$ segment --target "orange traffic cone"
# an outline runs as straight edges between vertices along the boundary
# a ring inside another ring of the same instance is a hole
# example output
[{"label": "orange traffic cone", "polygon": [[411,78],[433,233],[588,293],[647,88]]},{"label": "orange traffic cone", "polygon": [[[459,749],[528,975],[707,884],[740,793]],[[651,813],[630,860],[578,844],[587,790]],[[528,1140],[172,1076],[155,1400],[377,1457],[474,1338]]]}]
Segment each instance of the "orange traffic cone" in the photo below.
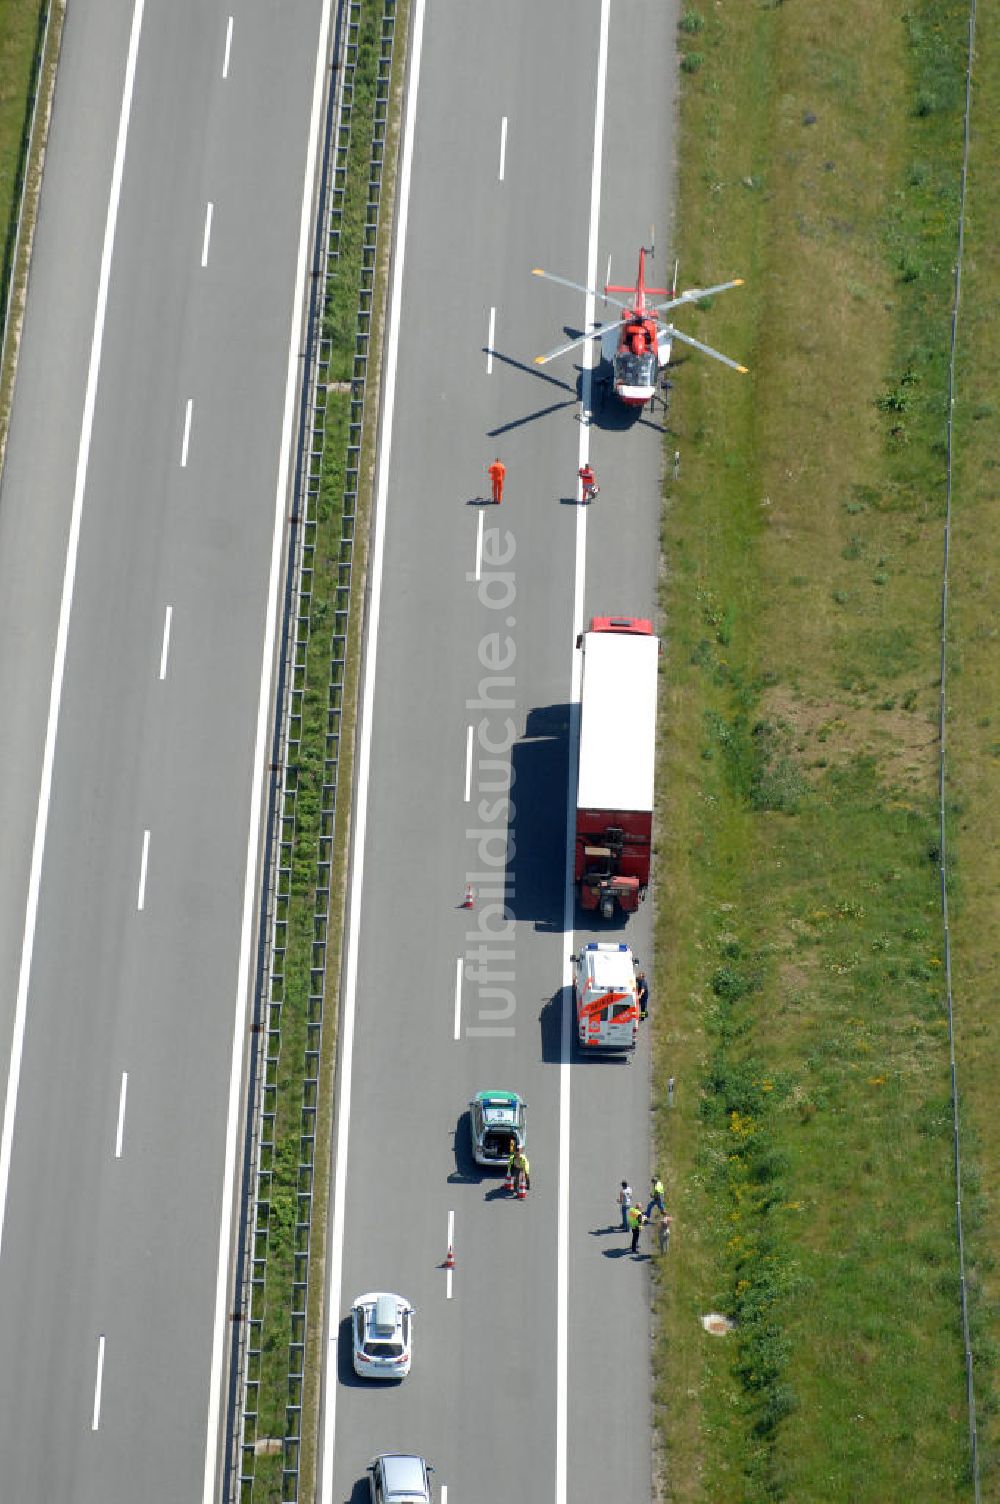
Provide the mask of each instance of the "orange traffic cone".
[{"label": "orange traffic cone", "polygon": [[455,1260],[453,1248],[453,1245],[449,1244],[444,1266],[445,1270],[454,1270],[455,1266]]},{"label": "orange traffic cone", "polygon": [[463,909],[469,910],[474,908],[475,899],[474,890],[471,884],[467,884],[465,888],[463,900],[460,906]]},{"label": "orange traffic cone", "polygon": [[505,1191],[511,1194],[514,1190],[514,1182],[512,1174],[508,1174],[505,1181]]},{"label": "orange traffic cone", "polygon": [[523,1175],[519,1177],[517,1192],[517,1199],[522,1200],[526,1199],[527,1191],[527,1186],[525,1177]]}]

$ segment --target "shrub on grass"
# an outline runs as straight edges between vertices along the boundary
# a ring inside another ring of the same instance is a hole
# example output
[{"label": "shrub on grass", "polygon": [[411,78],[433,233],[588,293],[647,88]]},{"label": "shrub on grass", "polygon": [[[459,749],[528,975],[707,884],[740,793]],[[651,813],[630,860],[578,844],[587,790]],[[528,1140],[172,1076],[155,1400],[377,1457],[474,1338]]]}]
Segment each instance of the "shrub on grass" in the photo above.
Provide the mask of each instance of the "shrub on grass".
[{"label": "shrub on grass", "polygon": [[704,18],[699,12],[693,9],[687,9],[679,21],[679,27],[682,32],[691,35],[700,33],[704,28],[705,23]]},{"label": "shrub on grass", "polygon": [[722,1000],[731,1003],[754,991],[759,990],[759,979],[752,977],[730,965],[726,965],[717,969],[713,975],[711,984],[714,994]]},{"label": "shrub on grass", "polygon": [[876,400],[875,405],[880,412],[888,414],[902,414],[907,412],[910,404],[910,394],[909,389],[912,385],[915,378],[910,371],[904,373],[898,382],[883,393]]},{"label": "shrub on grass", "polygon": [[797,812],[808,787],[798,767],[784,743],[787,739],[770,722],[760,721],[753,729],[754,768],[751,777],[749,800],[751,808],[758,811],[768,810],[790,814]]},{"label": "shrub on grass", "polygon": [[[751,724],[747,715],[741,711],[729,719],[714,711],[708,711],[705,718],[708,733],[724,754],[727,776],[731,788],[751,810],[796,814],[807,791],[807,784],[792,754],[788,732],[781,726],[762,719]],[[745,702],[755,698],[756,691],[741,695]]]},{"label": "shrub on grass", "polygon": [[[724,1302],[737,1326],[733,1370],[749,1402],[752,1432],[762,1445],[749,1465],[756,1491],[746,1497],[782,1498],[774,1443],[781,1421],[796,1408],[796,1394],[786,1379],[791,1346],[782,1326],[783,1302],[798,1282],[777,1212],[787,1199],[788,1158],[774,1143],[772,1135],[773,1103],[786,1095],[786,1083],[766,1077],[753,1057],[735,1058],[723,1030],[717,1033],[718,1045],[706,1082],[705,1114],[725,1148],[715,1161],[728,1205],[729,1292]],[[711,982],[716,995],[745,996],[752,987],[746,975],[731,968],[719,968]]]},{"label": "shrub on grass", "polygon": [[764,1078],[758,1062],[750,1057],[734,1061],[724,1048],[720,1048],[712,1061],[705,1082],[708,1095],[704,1100],[705,1114],[720,1126],[724,1123],[733,1131],[735,1113],[738,1124],[745,1128],[754,1122],[767,1106],[762,1086]]},{"label": "shrub on grass", "polygon": [[797,1398],[791,1386],[776,1380],[770,1386],[759,1415],[754,1425],[755,1432],[762,1437],[770,1436],[776,1429],[780,1422],[797,1408]]},{"label": "shrub on grass", "polygon": [[738,714],[729,719],[715,711],[707,711],[705,717],[706,727],[711,739],[717,743],[724,756],[727,778],[733,792],[745,799],[749,795],[753,771],[753,752],[746,715]]}]

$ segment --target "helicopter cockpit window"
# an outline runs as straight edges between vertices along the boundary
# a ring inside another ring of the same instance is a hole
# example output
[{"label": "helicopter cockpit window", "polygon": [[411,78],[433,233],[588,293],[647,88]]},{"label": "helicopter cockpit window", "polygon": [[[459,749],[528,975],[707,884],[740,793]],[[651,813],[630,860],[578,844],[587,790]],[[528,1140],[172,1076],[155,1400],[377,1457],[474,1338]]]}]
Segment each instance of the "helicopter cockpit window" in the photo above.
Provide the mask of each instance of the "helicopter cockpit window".
[{"label": "helicopter cockpit window", "polygon": [[647,387],[655,385],[656,377],[656,356],[652,353],[637,355],[622,352],[616,362],[617,369],[616,373],[618,384],[630,387]]}]

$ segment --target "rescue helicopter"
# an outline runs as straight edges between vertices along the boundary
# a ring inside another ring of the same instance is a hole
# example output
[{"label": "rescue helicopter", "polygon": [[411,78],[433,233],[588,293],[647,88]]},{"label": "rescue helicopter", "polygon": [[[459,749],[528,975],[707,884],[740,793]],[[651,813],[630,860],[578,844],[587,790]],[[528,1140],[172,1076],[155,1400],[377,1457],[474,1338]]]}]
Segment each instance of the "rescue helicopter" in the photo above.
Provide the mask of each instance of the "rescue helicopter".
[{"label": "rescue helicopter", "polygon": [[[623,316],[613,323],[599,325],[534,360],[540,366],[592,339],[601,339],[603,356],[611,363],[613,391],[625,406],[639,410],[655,400],[659,370],[669,364],[672,340],[679,340],[745,375],[747,368],[666,322],[661,316],[667,311],[742,285],[742,277],[706,288],[694,288],[676,293],[677,266],[672,289],[648,287],[645,280],[645,259],[654,249],[640,247],[637,281],[632,287],[610,284],[610,257],[602,301],[623,309]],[[602,296],[592,289],[536,267],[532,274],[595,297]],[[663,297],[665,302],[647,303],[649,297]],[[629,294],[627,302],[610,295]]]}]

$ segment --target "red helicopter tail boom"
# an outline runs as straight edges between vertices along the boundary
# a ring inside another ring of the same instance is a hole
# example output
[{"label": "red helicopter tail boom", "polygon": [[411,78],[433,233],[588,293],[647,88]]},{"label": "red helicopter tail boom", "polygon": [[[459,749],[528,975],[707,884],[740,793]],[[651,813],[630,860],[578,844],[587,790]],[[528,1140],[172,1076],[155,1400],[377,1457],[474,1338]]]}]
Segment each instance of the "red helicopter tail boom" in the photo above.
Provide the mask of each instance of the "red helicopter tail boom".
[{"label": "red helicopter tail boom", "polygon": [[635,310],[640,313],[645,311],[645,299],[647,294],[672,298],[676,294],[674,289],[647,287],[645,283],[645,257],[648,249],[641,247],[639,255],[639,265],[636,283],[630,287],[610,284],[605,284],[605,293],[629,293],[635,298]]}]

